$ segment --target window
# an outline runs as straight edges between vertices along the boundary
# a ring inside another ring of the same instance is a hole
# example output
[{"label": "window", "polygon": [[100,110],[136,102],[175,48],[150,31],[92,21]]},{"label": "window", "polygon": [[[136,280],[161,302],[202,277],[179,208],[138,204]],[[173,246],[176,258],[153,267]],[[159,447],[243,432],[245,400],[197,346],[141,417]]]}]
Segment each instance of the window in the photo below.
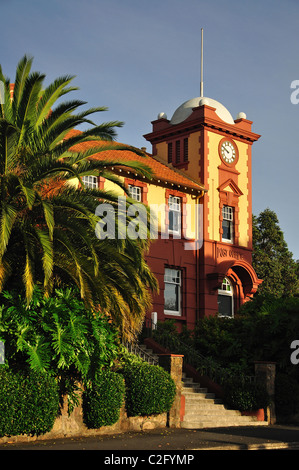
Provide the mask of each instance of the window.
[{"label": "window", "polygon": [[164,281],[165,286],[164,293],[164,313],[175,315],[181,315],[181,308],[180,304],[181,300],[181,270],[175,269],[165,268]]},{"label": "window", "polygon": [[233,228],[234,220],[234,215],[233,208],[229,206],[223,206],[222,211],[222,241],[226,242],[233,243],[234,232]]},{"label": "window", "polygon": [[142,200],[142,188],[137,186],[130,185],[128,186],[130,197],[138,202],[141,202]]},{"label": "window", "polygon": [[85,186],[86,187],[92,189],[97,189],[98,187],[98,179],[97,177],[92,175],[87,175],[89,176],[83,176],[82,180]]},{"label": "window", "polygon": [[233,317],[233,288],[231,283],[228,278],[224,278],[221,287],[218,291],[218,308],[219,316],[221,316],[231,318]]},{"label": "window", "polygon": [[180,141],[178,141],[180,140],[176,141],[176,163],[180,163]]},{"label": "window", "polygon": [[183,157],[185,163],[186,162],[188,161],[188,138],[185,138],[184,141],[184,153]]},{"label": "window", "polygon": [[173,145],[172,143],[168,143],[168,163],[172,163],[172,157]]},{"label": "window", "polygon": [[169,232],[173,234],[180,234],[181,232],[181,201],[180,197],[178,197],[170,195],[169,198],[168,202],[169,210]]}]

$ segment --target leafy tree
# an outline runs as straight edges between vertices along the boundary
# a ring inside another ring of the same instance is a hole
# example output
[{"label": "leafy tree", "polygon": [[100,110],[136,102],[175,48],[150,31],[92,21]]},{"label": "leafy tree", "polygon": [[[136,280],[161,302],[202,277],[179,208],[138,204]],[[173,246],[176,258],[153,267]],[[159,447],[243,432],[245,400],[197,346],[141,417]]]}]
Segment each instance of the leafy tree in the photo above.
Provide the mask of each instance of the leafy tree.
[{"label": "leafy tree", "polygon": [[[113,319],[124,335],[130,338],[140,326],[151,301],[150,291],[157,288],[157,283],[144,260],[144,254],[148,241],[137,239],[98,240],[95,235],[95,229],[99,219],[94,212],[99,203],[109,202],[116,205],[117,197],[116,193],[87,189],[81,181],[84,175],[100,175],[126,189],[110,169],[124,164],[117,156],[118,151],[129,149],[134,152],[143,155],[138,149],[114,144],[115,129],[123,124],[117,121],[97,125],[91,121],[90,115],[107,109],[101,107],[78,111],[85,102],[74,100],[59,102],[60,98],[77,88],[70,85],[74,77],[66,76],[60,77],[48,86],[44,86],[45,75],[31,71],[32,59],[25,56],[18,64],[13,86],[4,75],[0,66],[0,79],[4,84],[4,98],[0,107],[0,292],[9,288],[20,288],[22,279],[27,305],[29,305],[36,285],[42,286],[45,294],[49,296],[57,282],[75,283],[78,287],[82,298],[90,308],[98,307]],[[152,176],[146,165],[134,162],[126,162],[126,166],[147,177]],[[113,161],[90,159],[94,155],[109,149],[116,150]],[[75,151],[79,144],[87,141],[91,142],[88,151]],[[82,124],[92,126],[87,130],[74,133],[74,128]],[[79,185],[69,184],[75,180]]]},{"label": "leafy tree", "polygon": [[257,217],[253,215],[253,266],[256,271],[259,278],[263,279],[263,284],[259,287],[258,294],[272,293],[276,296],[289,295],[293,295],[299,292],[298,277],[296,273],[296,263],[293,258],[292,254],[289,250],[282,231],[279,226],[279,222],[276,213],[267,208]]}]

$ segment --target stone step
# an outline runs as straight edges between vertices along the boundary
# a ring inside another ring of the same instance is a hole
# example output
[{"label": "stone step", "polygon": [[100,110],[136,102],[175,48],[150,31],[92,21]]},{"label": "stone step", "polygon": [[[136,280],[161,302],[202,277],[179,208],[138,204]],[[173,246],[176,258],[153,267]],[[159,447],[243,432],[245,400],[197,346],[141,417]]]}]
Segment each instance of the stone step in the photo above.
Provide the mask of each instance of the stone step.
[{"label": "stone step", "polygon": [[215,395],[214,393],[206,392],[199,392],[189,391],[185,391],[181,394],[185,397],[185,401],[203,400],[207,399],[216,400]]},{"label": "stone step", "polygon": [[212,404],[208,405],[204,405],[200,407],[196,406],[197,407],[192,407],[188,406],[188,408],[185,412],[185,417],[192,416],[192,417],[199,416],[217,416],[221,415],[230,416],[241,416],[241,412],[237,410],[233,410],[227,409],[222,405]]},{"label": "stone step", "polygon": [[221,424],[229,422],[246,423],[259,423],[262,421],[258,421],[256,417],[252,416],[245,416],[241,415],[241,413],[236,412],[236,414],[230,415],[211,415],[207,416],[203,415],[196,415],[184,417],[183,422],[188,423],[202,422],[204,421],[208,422],[209,421],[214,423]]},{"label": "stone step", "polygon": [[215,398],[210,398],[194,397],[194,395],[193,395],[189,397],[186,397],[185,395],[185,406],[186,408],[193,404],[202,404],[203,406],[208,405],[214,405],[223,404],[223,402],[221,399]]},{"label": "stone step", "polygon": [[190,411],[192,413],[199,413],[207,411],[208,412],[212,412],[213,410],[220,411],[218,410],[231,411],[236,411],[234,410],[228,410],[223,403],[219,402],[217,403],[216,404],[214,400],[200,400],[196,401],[189,401],[187,404],[187,408],[186,413]]},{"label": "stone step", "polygon": [[242,417],[237,418],[229,419],[226,418],[213,420],[207,419],[184,421],[181,422],[181,428],[190,429],[212,428],[223,427],[248,426],[266,426],[268,423],[264,421],[259,421],[252,419],[253,420],[247,419],[247,420],[239,418],[250,418],[248,417]]},{"label": "stone step", "polygon": [[248,416],[243,416],[240,411],[227,408],[221,399],[216,398],[214,393],[210,393],[207,388],[201,387],[199,383],[195,383],[192,378],[188,378],[185,374],[182,380],[182,394],[185,398],[185,414],[180,427],[188,429],[240,426],[265,425],[269,423],[258,421],[256,417]]},{"label": "stone step", "polygon": [[207,393],[208,391],[208,389],[204,387],[201,387],[200,384],[184,384],[182,388],[182,392],[183,394],[188,393]]},{"label": "stone step", "polygon": [[193,378],[186,377],[182,377],[182,383],[185,384],[194,383]]},{"label": "stone step", "polygon": [[193,413],[195,414],[189,413],[185,414],[183,422],[210,421],[214,421],[214,423],[218,423],[221,422],[225,420],[230,421],[240,421],[244,422],[248,421],[252,421],[252,419],[248,420],[249,419],[243,419],[244,417],[240,415],[242,414],[234,413],[227,413],[223,410],[218,412],[212,413],[205,412],[203,413]]},{"label": "stone step", "polygon": [[[214,393],[209,392],[207,388],[202,387],[183,371],[181,384],[182,388],[182,395],[185,399],[185,414],[181,426],[182,428],[191,429],[210,428],[240,426],[250,426],[267,425],[267,422],[257,421],[256,417],[248,416],[242,416],[241,412],[237,410],[232,410],[227,408],[221,399],[216,398]],[[154,353],[152,349],[148,349],[146,345],[139,345],[144,352],[158,359],[159,356]]]}]

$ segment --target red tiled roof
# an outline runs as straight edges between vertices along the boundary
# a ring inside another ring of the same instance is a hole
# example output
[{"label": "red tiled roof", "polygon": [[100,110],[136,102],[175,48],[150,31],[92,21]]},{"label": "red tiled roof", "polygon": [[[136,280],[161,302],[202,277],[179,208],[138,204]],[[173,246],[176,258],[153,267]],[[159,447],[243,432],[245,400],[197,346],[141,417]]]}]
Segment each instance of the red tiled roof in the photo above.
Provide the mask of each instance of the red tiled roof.
[{"label": "red tiled roof", "polygon": [[[125,166],[125,162],[133,161],[140,162],[148,166],[152,170],[153,176],[153,180],[175,185],[180,186],[180,190],[189,189],[198,191],[202,191],[204,188],[202,184],[193,180],[181,171],[172,167],[172,166],[161,160],[156,156],[151,155],[147,153],[143,154],[146,156],[140,156],[129,150],[108,150],[106,151],[102,151],[94,155],[92,158],[103,161],[105,160],[109,161],[116,160],[123,161]],[[93,147],[101,145],[124,145],[116,142],[98,141],[87,141],[75,145],[69,150],[77,152],[85,152]],[[68,134],[66,138],[70,138],[81,131],[73,130]]]}]

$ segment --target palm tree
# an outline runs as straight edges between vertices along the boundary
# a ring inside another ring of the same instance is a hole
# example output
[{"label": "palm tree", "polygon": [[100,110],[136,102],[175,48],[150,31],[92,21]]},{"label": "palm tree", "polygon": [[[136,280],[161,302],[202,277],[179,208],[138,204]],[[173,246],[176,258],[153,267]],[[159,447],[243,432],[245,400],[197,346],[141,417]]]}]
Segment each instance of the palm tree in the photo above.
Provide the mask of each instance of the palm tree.
[{"label": "palm tree", "polygon": [[[61,97],[76,89],[70,85],[74,77],[62,76],[44,88],[45,75],[31,71],[32,59],[24,56],[18,65],[13,86],[3,74],[0,65],[0,79],[4,84],[4,95],[0,107],[0,293],[8,286],[20,288],[20,279],[22,279],[26,301],[30,304],[35,286],[42,284],[45,294],[49,296],[57,279],[75,283],[88,307],[98,308],[112,318],[126,338],[131,338],[140,327],[151,302],[151,291],[157,288],[157,283],[144,260],[144,252],[148,247],[148,240],[98,240],[95,236],[95,228],[98,221],[95,210],[100,201],[116,204],[117,193],[89,189],[68,183],[75,178],[81,183],[84,175],[101,175],[119,185],[126,191],[120,180],[110,171],[112,167],[123,166],[124,162],[117,158],[108,162],[90,158],[106,149],[131,150],[142,156],[141,150],[113,143],[116,128],[123,124],[117,121],[97,125],[90,120],[91,114],[103,111],[107,108],[99,107],[77,112],[78,108],[87,103],[77,100],[56,103]],[[126,166],[150,179],[152,173],[145,165],[135,162],[126,162]],[[93,141],[87,152],[70,151],[85,141]],[[87,130],[80,132],[70,132],[81,124],[92,126]]]}]

